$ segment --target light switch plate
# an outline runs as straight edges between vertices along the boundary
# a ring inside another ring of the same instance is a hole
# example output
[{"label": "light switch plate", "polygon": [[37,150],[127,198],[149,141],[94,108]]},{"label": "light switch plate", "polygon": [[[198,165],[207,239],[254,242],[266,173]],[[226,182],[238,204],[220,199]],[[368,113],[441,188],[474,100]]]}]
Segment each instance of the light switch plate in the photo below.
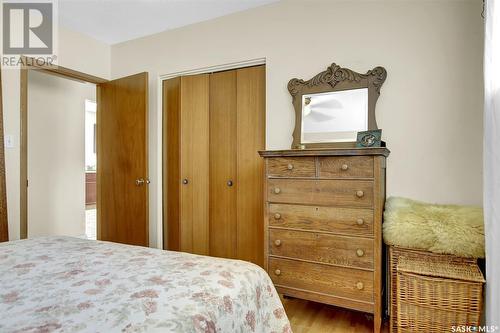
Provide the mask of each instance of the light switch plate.
[{"label": "light switch plate", "polygon": [[13,135],[5,135],[4,142],[6,148],[14,148],[14,139]]}]

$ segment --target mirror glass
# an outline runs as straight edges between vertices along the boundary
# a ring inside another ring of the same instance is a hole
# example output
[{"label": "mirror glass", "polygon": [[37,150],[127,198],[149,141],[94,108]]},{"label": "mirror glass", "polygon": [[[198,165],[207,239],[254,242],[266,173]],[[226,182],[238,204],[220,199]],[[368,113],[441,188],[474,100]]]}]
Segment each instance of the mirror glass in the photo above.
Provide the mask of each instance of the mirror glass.
[{"label": "mirror glass", "polygon": [[356,141],[357,132],[368,130],[368,88],[355,89],[313,94],[306,94],[302,95],[302,118],[301,143],[345,142]]}]

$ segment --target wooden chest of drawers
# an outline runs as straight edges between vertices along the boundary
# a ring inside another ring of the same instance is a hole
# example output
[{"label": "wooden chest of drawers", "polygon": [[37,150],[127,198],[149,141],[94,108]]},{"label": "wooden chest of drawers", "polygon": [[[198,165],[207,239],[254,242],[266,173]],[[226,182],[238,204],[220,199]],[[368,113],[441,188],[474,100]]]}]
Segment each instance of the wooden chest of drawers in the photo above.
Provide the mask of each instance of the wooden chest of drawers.
[{"label": "wooden chest of drawers", "polygon": [[265,159],[266,176],[265,189],[265,266],[277,289],[282,294],[370,313],[374,314],[374,332],[380,332],[382,312],[382,243],[381,228],[385,194],[385,162],[389,152],[386,148],[354,149],[330,149],[267,151],[259,152]]}]

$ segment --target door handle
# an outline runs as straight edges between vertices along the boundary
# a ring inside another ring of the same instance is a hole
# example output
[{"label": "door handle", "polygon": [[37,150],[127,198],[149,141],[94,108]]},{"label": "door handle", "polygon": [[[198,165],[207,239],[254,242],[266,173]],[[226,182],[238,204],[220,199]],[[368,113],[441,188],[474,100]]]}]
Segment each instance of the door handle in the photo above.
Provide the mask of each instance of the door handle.
[{"label": "door handle", "polygon": [[189,181],[188,180],[187,178],[186,178],[182,180],[182,183],[185,185],[187,185]]},{"label": "door handle", "polygon": [[232,185],[233,187],[233,181],[232,180],[228,180],[227,182],[227,186],[231,187]]}]

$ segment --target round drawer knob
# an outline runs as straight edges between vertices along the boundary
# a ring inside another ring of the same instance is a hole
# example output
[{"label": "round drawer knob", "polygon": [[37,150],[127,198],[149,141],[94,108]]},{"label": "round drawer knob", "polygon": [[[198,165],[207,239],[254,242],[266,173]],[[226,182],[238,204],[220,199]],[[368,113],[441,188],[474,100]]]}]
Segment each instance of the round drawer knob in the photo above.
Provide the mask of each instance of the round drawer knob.
[{"label": "round drawer knob", "polygon": [[362,198],[364,196],[364,192],[360,190],[356,192],[356,196],[359,198]]},{"label": "round drawer knob", "polygon": [[347,164],[343,164],[341,167],[341,168],[343,171],[347,171],[349,168]]},{"label": "round drawer knob", "polygon": [[276,213],[274,216],[275,220],[277,220],[281,219],[281,214],[280,213]]},{"label": "round drawer knob", "polygon": [[294,167],[293,164],[288,164],[287,167],[288,170],[293,170]]},{"label": "round drawer knob", "polygon": [[364,224],[364,219],[360,218],[358,219],[357,220],[357,224],[360,226]]},{"label": "round drawer knob", "polygon": [[275,242],[274,242],[277,247],[281,246],[282,242],[281,244],[281,240],[277,239],[279,240],[275,240]]},{"label": "round drawer knob", "polygon": [[359,258],[360,257],[364,256],[364,251],[362,249],[358,249],[356,250],[356,254]]},{"label": "round drawer knob", "polygon": [[281,189],[277,187],[274,189],[274,193],[277,194],[279,194],[281,191]]},{"label": "round drawer knob", "polygon": [[356,284],[356,288],[359,290],[363,290],[364,286],[365,285],[361,282],[359,282]]},{"label": "round drawer knob", "polygon": [[276,269],[274,273],[276,273],[274,274],[278,276],[281,275],[281,271],[278,269]]}]

